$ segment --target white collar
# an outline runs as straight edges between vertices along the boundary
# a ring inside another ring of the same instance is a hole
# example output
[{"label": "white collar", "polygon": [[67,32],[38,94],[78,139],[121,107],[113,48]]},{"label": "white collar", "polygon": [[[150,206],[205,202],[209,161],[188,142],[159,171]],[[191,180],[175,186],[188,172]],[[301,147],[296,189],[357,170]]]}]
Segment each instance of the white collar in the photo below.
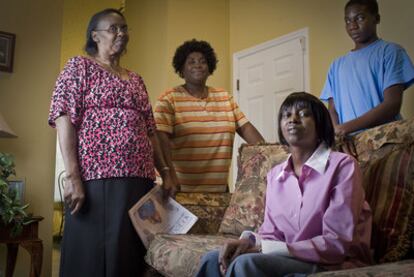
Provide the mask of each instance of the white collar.
[{"label": "white collar", "polygon": [[[310,167],[318,172],[318,173],[323,174],[325,171],[328,160],[331,150],[325,143],[321,143],[313,153],[311,156],[305,163],[306,166]],[[290,154],[283,167],[283,169],[277,177],[277,179],[282,179],[286,178],[288,173],[286,171],[289,166],[289,165],[291,158],[291,154]]]},{"label": "white collar", "polygon": [[325,171],[331,149],[327,147],[326,143],[321,143],[311,156],[304,164],[308,166],[319,172],[322,175]]}]

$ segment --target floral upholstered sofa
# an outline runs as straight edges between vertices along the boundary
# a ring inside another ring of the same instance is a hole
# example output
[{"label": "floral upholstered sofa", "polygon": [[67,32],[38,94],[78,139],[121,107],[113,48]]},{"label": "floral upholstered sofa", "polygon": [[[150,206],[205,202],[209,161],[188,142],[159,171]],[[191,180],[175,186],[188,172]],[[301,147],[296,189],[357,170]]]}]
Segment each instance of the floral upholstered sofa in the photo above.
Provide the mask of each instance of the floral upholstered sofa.
[{"label": "floral upholstered sofa", "polygon": [[[372,243],[374,258],[378,264],[373,266],[355,269],[320,273],[316,276],[414,276],[414,260],[409,259],[413,253],[414,217],[414,120],[401,120],[364,131],[354,138],[354,142],[357,152],[357,158],[363,172],[364,178],[363,183],[368,201],[373,211],[373,228]],[[221,247],[228,238],[237,238],[244,229],[257,230],[263,220],[264,208],[264,198],[266,186],[266,173],[275,165],[285,160],[288,154],[286,148],[277,144],[252,145],[244,145],[239,149],[238,166],[238,175],[235,190],[230,199],[227,208],[219,209],[224,214],[217,232],[208,228],[208,224],[203,222],[207,234],[200,234],[200,227],[195,234],[179,235],[157,234],[150,245],[146,257],[146,262],[164,276],[193,276],[196,271],[201,257],[205,252]],[[214,214],[215,222],[217,226],[217,214]]]}]

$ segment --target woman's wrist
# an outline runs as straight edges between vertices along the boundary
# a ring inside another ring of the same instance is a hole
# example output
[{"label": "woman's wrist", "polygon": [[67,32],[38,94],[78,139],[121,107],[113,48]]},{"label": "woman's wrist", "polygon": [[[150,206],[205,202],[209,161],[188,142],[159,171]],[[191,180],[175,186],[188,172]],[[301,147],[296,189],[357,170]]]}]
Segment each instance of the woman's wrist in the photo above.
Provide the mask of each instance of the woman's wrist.
[{"label": "woman's wrist", "polygon": [[259,235],[251,231],[243,231],[239,239],[243,239],[248,240],[249,244],[250,247],[253,248],[261,249],[261,239]]},{"label": "woman's wrist", "polygon": [[81,180],[81,178],[79,172],[66,172],[65,177],[66,179],[74,181]]},{"label": "woman's wrist", "polygon": [[161,166],[160,172],[159,172],[161,176],[166,176],[164,175],[170,174],[171,170],[172,169],[168,166],[163,166],[162,168]]}]

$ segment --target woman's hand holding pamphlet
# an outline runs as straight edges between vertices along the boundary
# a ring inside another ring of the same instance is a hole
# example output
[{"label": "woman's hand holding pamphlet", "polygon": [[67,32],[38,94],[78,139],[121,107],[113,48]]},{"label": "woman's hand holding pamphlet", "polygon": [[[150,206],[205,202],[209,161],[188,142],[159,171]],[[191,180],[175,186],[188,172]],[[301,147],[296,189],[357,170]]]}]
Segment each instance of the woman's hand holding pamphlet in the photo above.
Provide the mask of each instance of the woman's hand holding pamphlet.
[{"label": "woman's hand holding pamphlet", "polygon": [[198,218],[183,206],[170,197],[167,199],[163,199],[163,193],[160,185],[156,185],[155,187],[137,202],[129,211],[129,215],[135,229],[147,249],[155,234],[159,233],[176,234],[186,234],[196,222]]}]

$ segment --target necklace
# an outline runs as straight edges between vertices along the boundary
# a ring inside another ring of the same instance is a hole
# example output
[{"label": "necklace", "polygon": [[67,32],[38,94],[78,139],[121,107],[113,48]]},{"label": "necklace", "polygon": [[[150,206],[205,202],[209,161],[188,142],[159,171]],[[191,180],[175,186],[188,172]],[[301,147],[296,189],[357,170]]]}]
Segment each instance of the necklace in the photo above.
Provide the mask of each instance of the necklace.
[{"label": "necklace", "polygon": [[204,86],[202,93],[197,93],[191,92],[185,84],[182,86],[186,92],[198,100],[194,101],[200,106],[206,111],[207,111],[208,98],[209,94],[208,87],[206,86]]},{"label": "necklace", "polygon": [[124,71],[123,70],[120,66],[116,64],[113,68],[110,64],[104,63],[100,61],[96,58],[93,59],[102,67],[109,72],[121,79],[123,79],[123,75],[122,77]]},{"label": "necklace", "polygon": [[202,93],[198,92],[196,93],[190,90],[186,84],[184,84],[183,87],[185,91],[196,99],[196,101],[194,101],[197,105],[202,107],[204,111],[208,112],[207,111],[207,107],[208,103],[209,91],[207,86],[204,86],[201,92]]},{"label": "necklace", "polygon": [[197,93],[192,91],[188,88],[186,84],[184,84],[183,87],[190,95],[201,100],[203,100],[207,99],[209,94],[207,86],[204,86],[202,91],[201,93],[197,92]]}]

